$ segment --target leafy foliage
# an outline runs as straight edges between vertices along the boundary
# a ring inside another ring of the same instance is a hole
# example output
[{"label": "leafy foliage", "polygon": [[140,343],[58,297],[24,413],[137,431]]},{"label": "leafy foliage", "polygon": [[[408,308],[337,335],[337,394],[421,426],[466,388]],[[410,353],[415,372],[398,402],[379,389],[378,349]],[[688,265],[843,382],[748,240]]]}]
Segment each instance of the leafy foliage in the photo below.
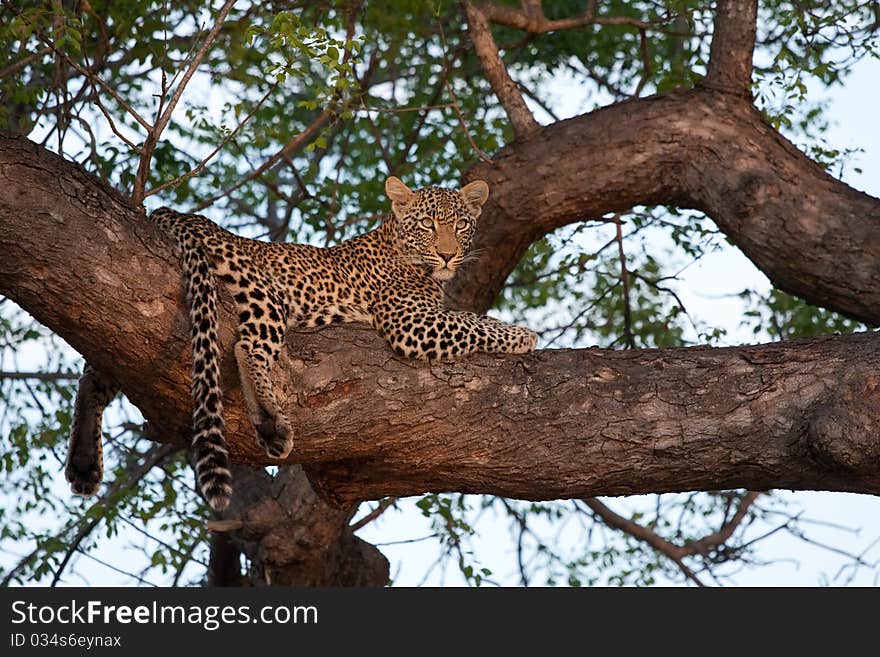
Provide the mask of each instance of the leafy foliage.
[{"label": "leafy foliage", "polygon": [[[328,244],[376,224],[387,206],[381,187],[386,174],[398,175],[415,185],[456,185],[472,163],[508,144],[513,134],[472,52],[458,2],[398,0],[387,3],[236,3],[154,152],[148,189],[176,181],[146,201],[188,208],[211,202],[205,211],[222,224],[250,236]],[[0,378],[2,453],[0,544],[12,558],[2,561],[3,574],[11,583],[67,581],[100,545],[135,538],[136,560],[124,569],[138,582],[193,583],[202,579],[209,554],[203,527],[205,508],[194,492],[183,454],[162,452],[141,437],[137,411],[118,402],[108,414],[108,482],[96,503],[71,499],[60,483],[73,389],[71,378]],[[125,193],[130,193],[147,129],[175,89],[217,14],[218,3],[108,0],[74,3],[29,0],[0,6],[0,127],[15,129],[78,162]],[[727,333],[710,317],[692,317],[680,299],[680,274],[725,244],[707,217],[673,208],[636,208],[624,215],[574,223],[534,243],[497,301],[496,310],[540,328],[544,346],[659,347],[722,341]],[[543,121],[585,111],[614,100],[695,85],[705,73],[713,18],[709,7],[689,0],[630,2],[600,2],[600,16],[644,20],[648,30],[625,24],[596,24],[534,36],[499,25],[493,30],[506,64]],[[503,582],[498,567],[482,558],[485,525],[501,526],[511,539],[522,583],[646,585],[684,579],[681,569],[632,536],[611,530],[580,502],[529,503],[459,495],[426,495],[409,512],[426,518],[442,559],[453,561],[463,581],[475,585]],[[824,142],[825,108],[809,101],[809,84],[838,84],[860,57],[877,54],[877,20],[869,3],[762,2],[755,86],[756,100],[766,116],[832,171],[849,156]],[[859,329],[858,324],[773,290],[742,290],[743,320],[756,339],[780,339]],[[655,497],[627,516],[680,545],[704,535],[729,516],[734,493]],[[3,371],[67,375],[78,367],[74,355],[7,301],[0,304]],[[779,511],[771,498],[764,507],[753,509],[729,554],[701,556],[697,565],[721,578],[747,554],[745,534]],[[548,19],[574,16],[585,10],[581,0],[543,1]],[[311,125],[319,126],[310,140],[297,139]]]}]

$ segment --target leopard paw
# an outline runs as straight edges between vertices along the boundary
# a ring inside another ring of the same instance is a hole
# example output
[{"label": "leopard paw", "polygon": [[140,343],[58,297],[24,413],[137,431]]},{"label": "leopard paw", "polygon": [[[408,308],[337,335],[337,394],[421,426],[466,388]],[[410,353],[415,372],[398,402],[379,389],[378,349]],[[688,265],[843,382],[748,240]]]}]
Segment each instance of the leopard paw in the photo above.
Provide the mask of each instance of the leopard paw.
[{"label": "leopard paw", "polygon": [[518,330],[518,334],[515,347],[512,353],[520,354],[532,352],[536,348],[538,340],[537,334],[529,329],[522,327],[516,327]]},{"label": "leopard paw", "polygon": [[65,470],[65,476],[70,485],[71,492],[75,495],[85,497],[90,497],[96,494],[103,477],[102,467],[100,463],[91,458],[73,457],[68,460]]},{"label": "leopard paw", "polygon": [[293,431],[284,415],[280,413],[274,416],[264,410],[259,419],[254,424],[259,445],[264,448],[268,456],[277,459],[283,459],[291,452],[293,444]]}]

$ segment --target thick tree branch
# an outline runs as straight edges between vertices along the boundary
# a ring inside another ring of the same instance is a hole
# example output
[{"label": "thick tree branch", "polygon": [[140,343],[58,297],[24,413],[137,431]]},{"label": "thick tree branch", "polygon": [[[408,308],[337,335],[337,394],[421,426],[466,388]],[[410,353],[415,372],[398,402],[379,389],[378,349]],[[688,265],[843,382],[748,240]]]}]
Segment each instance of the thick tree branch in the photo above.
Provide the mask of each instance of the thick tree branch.
[{"label": "thick tree branch", "polygon": [[714,27],[707,73],[703,84],[719,89],[735,93],[746,98],[751,98],[750,90],[753,52],[755,44],[757,16],[757,0],[718,0],[714,21]]},{"label": "thick tree branch", "polygon": [[565,224],[627,210],[637,205],[669,205],[702,210],[781,289],[813,303],[880,326],[880,201],[837,181],[768,125],[750,103],[740,97],[707,89],[696,89],[623,102],[542,128],[533,138],[506,147],[493,158],[493,166],[477,164],[466,177],[486,179],[492,192],[482,214],[475,247],[483,250],[482,258],[468,267],[466,275],[454,280],[449,293],[459,308],[485,309],[492,304],[507,277],[535,239]]},{"label": "thick tree branch", "polygon": [[462,5],[467,18],[468,31],[486,77],[499,100],[512,125],[517,139],[522,140],[536,133],[540,128],[526,104],[516,84],[511,78],[501,57],[485,16],[469,0],[463,0]]},{"label": "thick tree branch", "polygon": [[[519,357],[477,356],[458,363],[434,365],[396,359],[370,328],[347,328],[289,335],[290,350],[275,369],[276,390],[298,432],[290,462],[303,462],[326,496],[345,506],[355,500],[447,490],[541,499],[724,488],[841,490],[880,493],[880,350],[874,334],[725,349],[698,348],[617,352],[597,349],[545,351]],[[164,442],[187,443],[190,434],[189,341],[179,266],[166,239],[120,198],[77,168],[22,138],[0,139],[0,253],[0,289],[85,355],[94,366],[112,373],[149,422],[149,435]],[[241,400],[231,349],[227,349],[222,374],[227,392],[226,413],[233,460],[258,466],[271,463],[258,448]],[[229,303],[222,312],[220,339],[232,345],[234,318]]]}]

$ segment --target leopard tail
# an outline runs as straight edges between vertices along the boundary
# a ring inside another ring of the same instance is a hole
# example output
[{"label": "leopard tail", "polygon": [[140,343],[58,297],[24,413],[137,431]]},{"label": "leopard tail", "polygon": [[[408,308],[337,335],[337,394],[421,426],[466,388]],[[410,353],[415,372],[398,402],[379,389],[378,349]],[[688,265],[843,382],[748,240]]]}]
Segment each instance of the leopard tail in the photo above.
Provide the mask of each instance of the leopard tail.
[{"label": "leopard tail", "polygon": [[194,215],[186,215],[167,208],[159,208],[151,216],[158,226],[174,237],[180,251],[184,267],[191,329],[192,366],[193,430],[192,446],[198,486],[210,506],[218,512],[228,506],[232,490],[232,479],[225,433],[219,370],[220,354],[217,312],[218,303],[217,284],[201,242],[207,232],[212,230],[208,220]]}]

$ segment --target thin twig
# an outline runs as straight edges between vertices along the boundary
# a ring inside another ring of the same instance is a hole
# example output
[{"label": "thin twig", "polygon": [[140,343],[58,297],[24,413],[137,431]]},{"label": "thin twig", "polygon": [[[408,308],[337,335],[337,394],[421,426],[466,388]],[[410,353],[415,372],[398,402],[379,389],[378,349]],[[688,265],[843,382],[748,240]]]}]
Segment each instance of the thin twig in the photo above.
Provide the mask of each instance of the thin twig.
[{"label": "thin twig", "polygon": [[103,519],[103,515],[95,515],[90,521],[81,527],[74,538],[69,544],[65,555],[55,572],[50,586],[55,587],[58,583],[63,572],[74,553],[78,551],[81,543],[97,526]]},{"label": "thin twig", "polygon": [[529,587],[529,580],[523,556],[524,552],[523,540],[528,528],[524,515],[520,513],[504,498],[499,498],[507,513],[514,518],[518,525],[517,552],[517,562],[522,585],[525,587]]},{"label": "thin twig", "polygon": [[[172,114],[186,87],[207,53],[211,45],[216,38],[228,14],[236,0],[228,0],[221,9],[213,27],[206,37],[201,47],[194,57],[175,90],[164,111],[149,131],[144,143],[135,180],[131,201],[136,206],[140,206],[145,198],[145,188],[149,175],[152,156],[161,135],[170,120]],[[160,100],[160,108],[163,98],[164,94]]]},{"label": "thin twig", "polygon": [[319,132],[330,119],[333,113],[330,109],[325,109],[312,123],[261,165],[246,176],[229,187],[219,194],[204,201],[192,209],[193,212],[197,212],[208,207],[217,201],[229,195],[247,183],[257,178],[270,168],[283,159],[293,155],[310,142],[315,135]]},{"label": "thin twig", "polygon": [[[142,479],[153,468],[178,450],[180,448],[169,445],[156,445],[147,452],[144,461],[140,464],[132,464],[136,467],[127,469],[126,476],[118,480],[103,494],[93,503],[91,508],[104,507],[119,490],[132,487]],[[97,514],[86,525],[80,528],[67,550],[65,556],[55,571],[51,585],[54,586],[59,582],[61,575],[82,541],[105,518],[105,514]]]},{"label": "thin twig", "polygon": [[694,554],[694,552],[705,555],[709,550],[725,543],[741,523],[749,509],[762,493],[754,491],[749,491],[741,500],[736,511],[730,520],[723,524],[719,530],[696,541],[690,542],[685,544],[684,549]]},{"label": "thin twig", "polygon": [[[95,103],[106,119],[111,130],[115,135],[135,152],[141,154],[142,148],[126,137],[117,127],[113,118],[102,102],[95,81],[95,76],[88,76],[86,79],[91,87],[94,100]],[[94,71],[98,63],[89,63],[88,56],[85,52],[83,53],[88,69]]]},{"label": "thin twig", "polygon": [[52,51],[51,47],[47,46],[40,50],[27,56],[0,70],[0,79],[4,78],[7,76],[28,65],[34,61],[46,55]]},{"label": "thin twig", "polygon": [[642,75],[633,95],[639,97],[652,72],[649,49],[645,28],[639,28],[640,47],[643,69]]},{"label": "thin twig", "polygon": [[[338,91],[331,99],[328,105],[315,120],[274,155],[244,178],[240,180],[219,194],[199,204],[192,211],[197,212],[228,196],[248,182],[257,178],[270,168],[283,159],[289,159],[309,142],[330,120],[335,112],[335,106],[340,97]],[[346,44],[342,59],[343,64],[348,62],[352,54],[351,43],[356,24],[354,18],[361,4],[357,3],[352,7],[347,28]]]},{"label": "thin twig", "polygon": [[397,108],[378,108],[365,105],[358,107],[352,107],[351,111],[355,112],[382,113],[388,113],[393,114],[420,111],[426,111],[455,108],[455,103],[444,103],[437,104]]},{"label": "thin twig", "polygon": [[660,292],[666,293],[673,297],[678,307],[690,323],[695,332],[699,335],[699,328],[696,322],[683,303],[676,291],[666,286],[660,285],[660,281],[670,279],[677,279],[676,276],[670,276],[659,279],[652,279],[647,277],[636,270],[632,270],[628,273],[633,277],[641,280],[655,289]]},{"label": "thin twig", "polygon": [[216,156],[218,152],[236,136],[244,125],[252,118],[278,86],[276,83],[268,90],[256,105],[245,117],[232,132],[223,139],[217,147],[188,172],[171,180],[161,184],[151,189],[144,194],[144,198],[157,193],[169,187],[174,186],[187,179],[196,175],[205,167],[208,162]]},{"label": "thin twig", "polygon": [[390,546],[414,543],[436,538],[439,536],[436,532],[431,534],[427,535],[417,538],[383,542],[374,544],[377,547]]},{"label": "thin twig", "polygon": [[158,587],[158,585],[134,573],[129,572],[115,566],[87,552],[79,552],[85,557],[118,573],[132,578],[143,584],[153,587]]},{"label": "thin twig", "polygon": [[[55,42],[52,39],[41,34],[36,34],[37,38],[50,47],[52,51],[59,55],[72,67],[85,77],[101,86],[111,97],[143,127],[148,131],[152,129],[151,124],[147,121],[135,110],[119,96],[119,94],[107,83],[93,73],[84,68],[56,46]],[[8,2],[4,0],[3,5],[9,6]]]},{"label": "thin twig", "polygon": [[461,110],[456,96],[449,81],[449,63],[447,57],[447,47],[444,30],[442,24],[439,24],[443,59],[444,64],[442,76],[444,86],[452,101],[452,105],[461,126],[469,143],[473,149],[484,162],[489,163],[493,162],[486,153],[476,145],[471,135],[470,130]]},{"label": "thin twig", "polygon": [[188,564],[193,561],[205,566],[207,569],[208,565],[201,561],[193,557],[196,548],[200,545],[201,541],[198,537],[190,542],[189,546],[185,553],[178,550],[176,550],[182,557],[174,577],[171,583],[171,587],[177,587],[185,569]]},{"label": "thin twig", "polygon": [[351,532],[356,532],[364,526],[376,519],[398,500],[396,499],[398,498],[392,497],[381,501],[376,508],[371,511],[362,518],[350,525]]}]

